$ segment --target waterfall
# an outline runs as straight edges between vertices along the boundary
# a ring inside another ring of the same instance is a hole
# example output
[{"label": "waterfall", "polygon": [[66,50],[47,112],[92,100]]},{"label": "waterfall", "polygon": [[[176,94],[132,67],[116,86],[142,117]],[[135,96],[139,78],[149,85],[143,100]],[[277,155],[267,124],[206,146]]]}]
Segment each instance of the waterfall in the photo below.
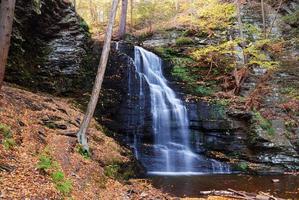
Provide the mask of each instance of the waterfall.
[{"label": "waterfall", "polygon": [[[149,174],[176,175],[187,175],[207,173],[227,173],[230,169],[218,161],[212,160],[193,152],[190,142],[190,135],[188,115],[187,110],[182,101],[176,97],[175,92],[168,86],[167,81],[163,75],[162,68],[162,60],[155,54],[140,47],[135,47],[135,78],[137,77],[139,91],[135,92],[139,97],[138,104],[135,106],[139,108],[139,118],[137,123],[135,118],[134,126],[136,131],[140,131],[140,126],[144,125],[144,118],[141,111],[145,109],[145,95],[150,92],[149,98],[150,104],[150,110],[152,118],[152,132],[154,140],[151,146],[143,147],[134,130],[134,140],[132,143],[136,157],[141,161],[146,168]],[[129,93],[131,93],[132,75],[129,74]],[[133,121],[129,119],[131,124]]]}]

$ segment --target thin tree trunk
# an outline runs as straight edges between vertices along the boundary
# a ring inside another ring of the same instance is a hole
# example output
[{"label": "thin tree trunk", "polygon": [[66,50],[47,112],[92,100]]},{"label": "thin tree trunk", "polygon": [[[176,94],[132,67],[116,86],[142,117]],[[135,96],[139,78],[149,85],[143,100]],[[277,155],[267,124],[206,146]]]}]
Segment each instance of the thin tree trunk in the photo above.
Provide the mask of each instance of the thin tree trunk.
[{"label": "thin tree trunk", "polygon": [[133,5],[134,1],[135,0],[131,0],[130,3],[130,27],[131,31],[130,29],[131,33],[133,33],[133,25],[134,27],[133,22],[133,15],[134,3]]},{"label": "thin tree trunk", "polygon": [[271,33],[276,20],[278,15],[279,11],[280,10],[283,3],[283,0],[280,0],[280,3],[277,9],[273,20],[270,26],[268,34],[266,34],[266,37],[268,37]]},{"label": "thin tree trunk", "polygon": [[0,90],[1,88],[3,83],[5,71],[5,68],[8,56],[9,49],[13,23],[15,6],[15,0],[3,0],[1,1],[0,10]]},{"label": "thin tree trunk", "polygon": [[74,8],[74,9],[77,13],[76,0],[73,0]]},{"label": "thin tree trunk", "polygon": [[121,16],[120,20],[119,33],[119,39],[124,39],[126,32],[126,24],[127,14],[128,4],[128,0],[122,0],[122,5]]},{"label": "thin tree trunk", "polygon": [[266,37],[266,28],[265,13],[264,4],[264,0],[261,0],[261,6],[262,16],[263,28],[263,32],[265,39]]},{"label": "thin tree trunk", "polygon": [[86,133],[88,129],[89,125],[94,113],[98,100],[105,72],[109,54],[112,35],[113,31],[113,27],[116,15],[117,8],[119,1],[120,0],[113,0],[110,16],[109,22],[106,31],[105,39],[100,61],[97,74],[94,85],[92,93],[90,100],[88,104],[87,110],[83,120],[81,124],[79,132],[77,134],[78,140],[79,142],[87,152],[89,149],[87,141]]},{"label": "thin tree trunk", "polygon": [[177,12],[179,11],[180,7],[179,0],[175,0],[175,8]]},{"label": "thin tree trunk", "polygon": [[241,9],[240,0],[236,0],[237,8],[237,16],[239,29],[240,37],[243,41],[244,39],[243,25],[242,21],[241,16]]},{"label": "thin tree trunk", "polygon": [[244,53],[243,49],[245,45],[244,42],[245,44],[245,39],[244,35],[243,26],[241,15],[241,5],[240,0],[236,0],[237,11],[237,15],[239,30],[240,37],[242,41],[241,44],[243,59],[243,63],[241,64],[245,65],[247,62],[247,58],[245,54]]}]

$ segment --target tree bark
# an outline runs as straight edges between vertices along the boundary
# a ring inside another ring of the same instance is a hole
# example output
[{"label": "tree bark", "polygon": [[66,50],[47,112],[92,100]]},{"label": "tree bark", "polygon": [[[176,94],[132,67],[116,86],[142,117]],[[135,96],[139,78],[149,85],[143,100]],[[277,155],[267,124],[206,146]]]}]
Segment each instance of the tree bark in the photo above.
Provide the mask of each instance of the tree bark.
[{"label": "tree bark", "polygon": [[76,1],[77,0],[73,0],[74,9],[77,13]]},{"label": "tree bark", "polygon": [[274,18],[270,26],[268,34],[266,34],[266,37],[267,39],[270,34],[271,36],[272,30],[278,15],[283,3],[283,0],[280,0],[280,2],[275,14]]},{"label": "tree bark", "polygon": [[1,1],[0,10],[0,91],[2,86],[4,78],[5,70],[5,66],[7,61],[10,44],[11,35],[14,16],[15,4],[15,0],[3,0]]},{"label": "tree bark", "polygon": [[243,26],[241,15],[241,5],[240,0],[236,0],[237,14],[238,24],[239,28],[239,32],[241,40],[242,40],[241,44],[243,59],[243,63],[241,64],[245,65],[247,62],[247,58],[245,54],[244,53],[243,49],[245,45],[244,42],[245,44],[245,40]]},{"label": "tree bark", "polygon": [[131,33],[133,33],[133,26],[134,28],[133,20],[133,16],[134,2],[133,1],[135,0],[130,0],[130,27],[131,31],[130,29]]},{"label": "tree bark", "polygon": [[179,11],[180,7],[179,0],[175,0],[175,8],[177,12]]},{"label": "tree bark", "polygon": [[87,110],[80,127],[80,129],[77,134],[78,140],[79,142],[86,151],[89,151],[89,149],[87,141],[86,133],[88,129],[89,125],[94,113],[98,100],[105,72],[109,54],[112,35],[113,31],[113,27],[116,15],[117,8],[119,1],[120,0],[113,0],[110,16],[109,22],[106,31],[105,39],[104,40],[104,44],[98,69],[97,74],[89,103],[88,104]]},{"label": "tree bark", "polygon": [[240,0],[236,0],[237,14],[238,23],[240,36],[241,39],[244,40],[243,23],[242,24],[241,14],[241,7]]},{"label": "tree bark", "polygon": [[261,6],[262,16],[263,30],[264,38],[266,38],[266,28],[265,13],[264,4],[264,0],[261,0]]},{"label": "tree bark", "polygon": [[128,0],[122,0],[122,5],[121,16],[120,20],[119,33],[119,39],[124,39],[126,32],[126,22],[127,16],[128,4]]}]

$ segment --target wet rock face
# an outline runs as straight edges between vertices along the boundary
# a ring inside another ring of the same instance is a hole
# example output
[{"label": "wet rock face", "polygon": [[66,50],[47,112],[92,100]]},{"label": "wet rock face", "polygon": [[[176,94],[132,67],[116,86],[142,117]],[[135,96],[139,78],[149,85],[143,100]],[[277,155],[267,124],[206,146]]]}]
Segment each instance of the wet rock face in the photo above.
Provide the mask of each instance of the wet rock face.
[{"label": "wet rock face", "polygon": [[196,145],[198,149],[203,147],[207,153],[210,151],[217,151],[229,154],[237,153],[243,156],[247,155],[250,150],[247,146],[247,134],[249,125],[249,121],[252,116],[248,113],[228,113],[226,109],[221,106],[202,101],[198,102],[189,103],[188,106],[190,125],[193,134],[196,142],[201,145]]},{"label": "wet rock face", "polygon": [[9,64],[7,68],[6,80],[12,82],[36,89],[58,94],[66,94],[75,91],[77,85],[79,85],[80,79],[85,74],[82,74],[83,60],[87,54],[89,38],[88,31],[83,21],[75,12],[71,4],[65,1],[61,0],[54,1],[50,0],[43,0],[39,1],[31,0],[18,0],[16,6],[16,14],[13,31],[12,44],[9,56]]},{"label": "wet rock face", "polygon": [[[116,43],[113,43],[103,83],[103,88],[97,109],[96,114],[103,125],[107,126],[109,129],[121,134],[122,136],[129,135],[133,136],[134,134],[147,141],[151,141],[153,136],[152,134],[151,121],[152,120],[150,108],[150,96],[145,96],[141,98],[139,94],[139,87],[140,83],[135,71],[134,58],[134,46],[128,44],[120,43],[118,45],[118,50],[116,50]],[[145,103],[144,107],[139,106],[140,101]],[[136,128],[135,126],[139,126],[137,132],[135,132]],[[145,116],[145,118],[140,118],[140,116]]]},{"label": "wet rock face", "polygon": [[216,159],[220,159],[234,163],[247,162],[251,166],[247,169],[255,173],[283,173],[284,171],[299,170],[299,157],[295,147],[285,135],[286,129],[283,121],[279,120],[275,120],[271,121],[273,129],[273,133],[269,134],[269,130],[262,129],[251,113],[239,111],[230,111],[218,105],[205,102],[189,102],[188,106],[190,125],[193,137],[192,142],[196,152],[205,154]]}]

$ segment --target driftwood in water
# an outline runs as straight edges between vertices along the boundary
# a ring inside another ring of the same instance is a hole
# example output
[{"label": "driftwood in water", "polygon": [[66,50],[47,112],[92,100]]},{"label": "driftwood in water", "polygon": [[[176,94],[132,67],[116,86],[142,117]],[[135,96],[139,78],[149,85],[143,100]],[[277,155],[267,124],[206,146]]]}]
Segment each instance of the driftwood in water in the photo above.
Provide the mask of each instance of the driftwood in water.
[{"label": "driftwood in water", "polygon": [[236,199],[255,200],[283,200],[285,199],[275,197],[266,193],[263,192],[259,192],[259,194],[250,193],[242,191],[238,191],[231,189],[227,189],[229,190],[221,190],[201,191],[200,194],[203,195],[209,195],[222,196]]}]

